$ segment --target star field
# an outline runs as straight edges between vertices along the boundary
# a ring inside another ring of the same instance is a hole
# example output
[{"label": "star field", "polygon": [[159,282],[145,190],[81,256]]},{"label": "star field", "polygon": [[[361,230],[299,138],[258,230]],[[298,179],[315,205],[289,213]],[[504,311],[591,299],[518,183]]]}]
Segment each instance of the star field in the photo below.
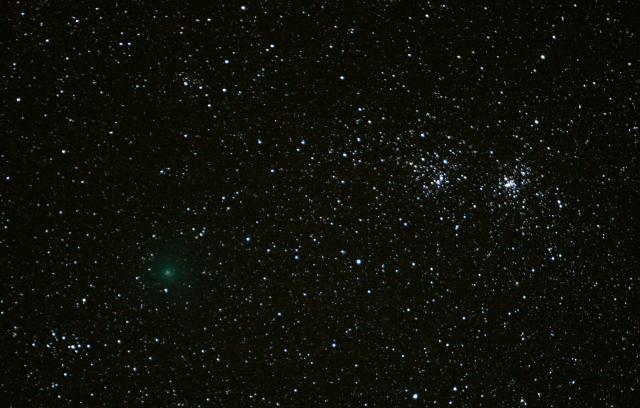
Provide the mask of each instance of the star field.
[{"label": "star field", "polygon": [[10,2],[4,14],[0,167],[0,252],[2,261],[0,398],[7,407],[137,406],[166,407],[635,407],[640,399],[638,232],[639,54],[637,7],[626,1],[544,2],[246,2],[162,2]]}]

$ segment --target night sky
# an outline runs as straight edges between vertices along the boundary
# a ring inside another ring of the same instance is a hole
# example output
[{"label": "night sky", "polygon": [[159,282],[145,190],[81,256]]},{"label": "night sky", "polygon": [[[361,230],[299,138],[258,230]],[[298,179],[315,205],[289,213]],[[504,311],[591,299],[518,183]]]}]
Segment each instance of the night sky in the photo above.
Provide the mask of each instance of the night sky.
[{"label": "night sky", "polygon": [[447,407],[637,407],[640,400],[640,309],[638,239],[640,67],[639,8],[623,1],[547,2],[309,1],[229,2],[149,1],[95,2],[9,1],[2,13],[0,188],[0,340],[0,405],[10,407]]}]

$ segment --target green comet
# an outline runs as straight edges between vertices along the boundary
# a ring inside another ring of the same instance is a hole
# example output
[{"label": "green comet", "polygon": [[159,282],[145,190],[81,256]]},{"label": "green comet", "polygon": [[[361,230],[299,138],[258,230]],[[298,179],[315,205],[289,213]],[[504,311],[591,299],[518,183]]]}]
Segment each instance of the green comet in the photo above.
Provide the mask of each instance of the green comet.
[{"label": "green comet", "polygon": [[188,259],[181,249],[179,245],[175,244],[173,248],[157,248],[151,255],[147,264],[148,275],[148,279],[161,288],[167,288],[176,289],[183,286],[184,281],[188,276]]},{"label": "green comet", "polygon": [[178,273],[177,269],[172,266],[168,266],[166,265],[161,267],[160,267],[158,271],[160,279],[166,282],[171,282],[178,278]]}]

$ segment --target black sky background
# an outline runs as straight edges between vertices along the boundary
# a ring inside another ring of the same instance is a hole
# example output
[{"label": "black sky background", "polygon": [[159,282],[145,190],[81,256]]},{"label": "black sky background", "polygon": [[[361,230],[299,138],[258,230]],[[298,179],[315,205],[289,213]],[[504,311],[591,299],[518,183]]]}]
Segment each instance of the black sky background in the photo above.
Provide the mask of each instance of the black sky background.
[{"label": "black sky background", "polygon": [[1,347],[0,392],[8,406],[225,406],[340,407],[453,406],[632,407],[638,399],[638,266],[637,262],[638,130],[638,9],[630,2],[382,2],[125,2],[108,4],[12,1],[3,13],[0,169],[0,240],[5,277],[0,294]]}]

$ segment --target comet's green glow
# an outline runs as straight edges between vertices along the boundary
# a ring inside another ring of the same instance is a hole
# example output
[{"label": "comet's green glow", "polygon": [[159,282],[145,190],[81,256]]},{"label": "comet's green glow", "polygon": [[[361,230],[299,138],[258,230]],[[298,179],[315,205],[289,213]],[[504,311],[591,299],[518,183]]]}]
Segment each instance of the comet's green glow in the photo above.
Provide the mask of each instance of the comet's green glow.
[{"label": "comet's green glow", "polygon": [[178,276],[178,272],[176,268],[174,266],[170,265],[162,265],[157,268],[157,272],[161,281],[167,282],[171,282],[175,280]]},{"label": "comet's green glow", "polygon": [[175,289],[182,286],[187,278],[188,263],[185,256],[180,249],[179,245],[176,244],[171,247],[161,248],[156,249],[149,259],[148,268],[148,279],[161,288],[168,288]]},{"label": "comet's green glow", "polygon": [[164,285],[174,283],[182,277],[182,271],[183,269],[181,264],[178,260],[167,255],[157,257],[149,266],[149,272],[151,272],[151,277],[158,282]]}]

